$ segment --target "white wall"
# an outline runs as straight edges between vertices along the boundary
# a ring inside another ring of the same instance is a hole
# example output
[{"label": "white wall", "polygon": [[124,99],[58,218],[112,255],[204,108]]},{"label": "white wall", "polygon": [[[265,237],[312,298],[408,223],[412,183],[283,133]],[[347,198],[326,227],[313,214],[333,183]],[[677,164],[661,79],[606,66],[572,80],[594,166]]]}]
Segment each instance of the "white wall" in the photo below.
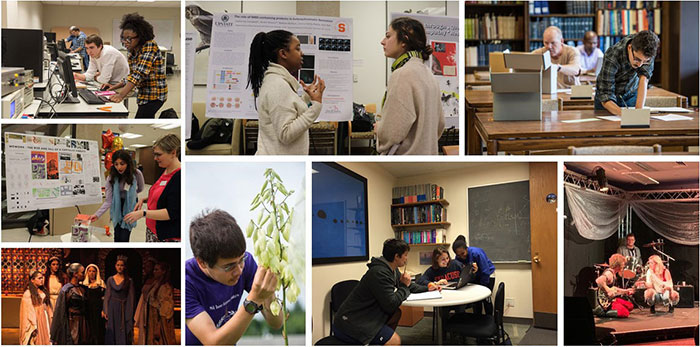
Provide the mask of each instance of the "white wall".
[{"label": "white wall", "polygon": [[[370,257],[381,255],[384,240],[395,237],[391,227],[390,216],[388,205],[391,201],[391,188],[394,184],[394,177],[380,167],[371,163],[339,163],[347,168],[368,179],[368,190],[369,250]],[[330,328],[329,316],[330,312],[330,290],[335,283],[350,279],[360,279],[367,269],[365,261],[346,263],[331,265],[317,265],[312,267],[312,316],[313,332],[312,339],[314,343],[323,337],[328,336]]]},{"label": "white wall", "polygon": [[172,20],[173,24],[173,51],[176,65],[181,66],[181,42],[180,7],[134,7],[90,6],[82,5],[78,6],[66,5],[49,5],[43,4],[43,20],[40,27],[45,31],[50,31],[52,27],[65,27],[73,25],[80,27],[93,27],[98,29],[103,40],[109,41],[111,45],[118,49],[123,49],[120,42],[112,42],[113,32],[113,19],[121,19],[124,14],[137,12],[147,20]]},{"label": "white wall", "polygon": [[[442,186],[445,190],[445,198],[450,204],[447,209],[447,220],[452,224],[447,230],[447,242],[451,244],[460,233],[469,241],[469,229],[467,211],[466,188],[474,186],[480,186],[505,182],[529,179],[529,163],[489,163],[482,166],[465,170],[449,171],[425,175],[403,178],[396,181],[396,186],[430,183]],[[514,307],[505,309],[505,316],[512,317],[533,318],[532,299],[532,285],[530,264],[508,264],[496,263],[496,285],[500,282],[505,282],[506,298],[514,298]],[[419,263],[419,251],[432,251],[432,248],[415,246],[409,254],[408,270],[417,273],[421,273],[428,267]],[[480,246],[477,244],[469,246]],[[450,256],[454,257],[452,251]]]},{"label": "white wall", "polygon": [[[440,9],[449,16],[457,17],[459,8],[457,1],[344,1],[340,1],[340,17],[353,18],[353,41],[352,45],[354,65],[354,74],[357,81],[353,85],[353,101],[361,104],[374,103],[379,107],[386,88],[387,74],[387,60],[384,56],[380,42],[385,34],[391,12],[403,12],[410,9],[413,13],[427,8]],[[243,12],[248,13],[285,14],[296,15],[296,2],[253,2],[243,1]],[[199,1],[196,3],[211,12],[225,7],[231,13],[240,13],[240,6],[225,6],[216,3]],[[193,102],[202,102],[206,97],[206,86],[196,86],[193,93]],[[195,30],[188,22],[186,30]],[[198,70],[195,74],[206,73]]]},{"label": "white wall", "polygon": [[31,1],[3,0],[1,9],[2,13],[2,28],[42,29],[42,3],[38,1]]}]

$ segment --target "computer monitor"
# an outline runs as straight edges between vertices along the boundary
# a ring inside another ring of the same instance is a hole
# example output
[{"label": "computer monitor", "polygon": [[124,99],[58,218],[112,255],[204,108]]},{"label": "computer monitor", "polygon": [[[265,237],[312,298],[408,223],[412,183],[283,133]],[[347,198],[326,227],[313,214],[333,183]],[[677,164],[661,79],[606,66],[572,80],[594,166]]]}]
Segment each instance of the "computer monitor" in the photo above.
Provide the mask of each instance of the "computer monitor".
[{"label": "computer monitor", "polygon": [[2,28],[2,66],[7,67],[22,67],[33,70],[34,76],[38,77],[39,82],[43,82],[43,60],[44,40],[43,31],[36,29],[18,29]]},{"label": "computer monitor", "polygon": [[68,51],[64,40],[58,40],[57,43],[57,47],[60,52],[62,52],[67,53]]},{"label": "computer monitor", "polygon": [[56,61],[58,57],[58,48],[56,43],[55,42],[53,43],[47,43],[47,48],[49,52],[51,57],[51,61]]},{"label": "computer monitor", "polygon": [[54,32],[44,32],[44,35],[48,43],[55,43],[56,41],[56,33]]},{"label": "computer monitor", "polygon": [[59,74],[63,80],[64,84],[68,89],[68,92],[75,98],[77,98],[78,93],[74,78],[71,64],[70,59],[64,52],[59,52],[57,61]]}]

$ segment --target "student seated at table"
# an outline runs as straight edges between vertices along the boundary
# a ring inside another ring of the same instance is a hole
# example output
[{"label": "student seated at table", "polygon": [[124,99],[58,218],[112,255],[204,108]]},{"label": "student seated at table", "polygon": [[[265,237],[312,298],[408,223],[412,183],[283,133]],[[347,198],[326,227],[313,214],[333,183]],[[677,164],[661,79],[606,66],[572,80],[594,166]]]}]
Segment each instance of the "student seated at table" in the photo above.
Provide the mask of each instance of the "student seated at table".
[{"label": "student seated at table", "polygon": [[550,26],[543,32],[543,42],[544,46],[533,51],[534,54],[542,54],[548,51],[550,52],[552,67],[558,71],[557,83],[559,88],[569,88],[573,85],[580,85],[579,77],[581,73],[580,59],[578,51],[573,47],[564,44],[564,42],[561,30],[555,26]]},{"label": "student seated at table", "polygon": [[647,30],[626,37],[613,46],[607,49],[604,56],[603,65],[596,82],[595,105],[595,110],[606,110],[615,115],[621,115],[621,107],[627,106],[639,109],[643,107],[645,102],[648,83],[653,73],[654,67],[654,61],[659,43],[659,39],[655,33]]},{"label": "student seated at table", "polygon": [[583,73],[595,73],[597,65],[598,58],[603,58],[604,56],[603,52],[598,48],[598,37],[596,31],[587,31],[584,36],[583,44],[576,47],[580,55],[581,68],[583,69]]},{"label": "student seated at table", "polygon": [[95,81],[101,84],[101,89],[107,89],[120,82],[129,75],[129,67],[126,57],[117,49],[109,45],[104,45],[100,36],[92,34],[85,39],[85,48],[90,58],[90,64],[85,74],[78,73],[74,73],[75,79],[81,81]]},{"label": "student seated at table", "polygon": [[457,281],[460,277],[461,269],[464,267],[462,263],[450,259],[449,250],[445,247],[441,246],[434,249],[432,259],[432,265],[426,269],[420,278],[415,282],[421,285],[426,285],[430,287],[435,286],[445,285],[449,282]]},{"label": "student seated at table", "polygon": [[[467,247],[464,235],[459,235],[453,243],[452,248],[456,256],[455,260],[461,263],[465,266],[473,266],[475,273],[470,283],[476,283],[488,287],[492,292],[494,283],[490,281],[490,278],[495,271],[495,267],[492,262],[487,256],[483,249],[476,247]],[[487,314],[493,313],[493,307],[489,297],[479,302],[473,303],[474,313],[482,313],[482,306]]]},{"label": "student seated at table", "polygon": [[[348,344],[365,345],[401,345],[401,340],[395,330],[401,315],[399,308],[401,304],[410,294],[429,291],[428,287],[411,282],[410,274],[400,272],[398,268],[406,265],[410,248],[406,242],[398,239],[389,239],[384,242],[382,257],[373,257],[368,265],[368,269],[358,284],[347,297],[335,315],[333,328],[336,338]],[[435,286],[431,290],[439,289]]]}]

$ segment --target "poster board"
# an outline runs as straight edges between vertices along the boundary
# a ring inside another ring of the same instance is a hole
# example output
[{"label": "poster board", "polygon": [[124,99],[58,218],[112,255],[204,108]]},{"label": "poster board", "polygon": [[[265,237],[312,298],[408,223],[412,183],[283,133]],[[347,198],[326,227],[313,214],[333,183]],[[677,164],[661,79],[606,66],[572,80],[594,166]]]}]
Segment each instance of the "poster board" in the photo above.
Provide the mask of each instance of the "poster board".
[{"label": "poster board", "polygon": [[255,34],[262,31],[267,32],[278,29],[288,30],[299,38],[304,56],[304,62],[299,74],[301,79],[308,83],[315,73],[325,81],[326,87],[323,97],[323,107],[318,121],[347,121],[352,119],[353,66],[352,61],[352,19],[348,18],[312,16],[216,13],[213,20],[211,43],[209,57],[206,108],[206,116],[210,118],[231,118],[258,119],[252,89],[246,87],[248,79],[248,63],[250,46]]},{"label": "poster board", "polygon": [[187,32],[185,38],[185,60],[186,64],[185,77],[186,93],[185,122],[185,138],[188,139],[191,137],[192,118],[192,104],[194,84],[195,68],[195,60],[194,62],[196,43],[195,37],[196,39],[197,34],[193,32]]},{"label": "poster board", "polygon": [[409,13],[403,13],[391,12],[390,20],[400,17],[409,17],[420,21],[426,30],[427,42],[433,49],[433,53],[430,59],[425,62],[432,72],[439,84],[446,128],[453,127],[459,128],[459,80],[458,76],[459,70],[459,19],[455,17],[425,15]]},{"label": "poster board", "polygon": [[[159,20],[146,18],[147,21],[153,26],[155,38],[154,39],[159,46],[165,47],[170,51],[172,51],[174,37],[173,20]],[[119,26],[121,22],[121,18],[114,18],[113,23],[112,40],[113,46],[119,49],[123,49],[120,38],[121,34],[121,30]]]},{"label": "poster board", "polygon": [[101,180],[99,149],[97,141],[33,135],[7,132],[5,136],[5,159],[7,198],[7,209],[9,213],[66,207],[81,205],[102,203]]}]

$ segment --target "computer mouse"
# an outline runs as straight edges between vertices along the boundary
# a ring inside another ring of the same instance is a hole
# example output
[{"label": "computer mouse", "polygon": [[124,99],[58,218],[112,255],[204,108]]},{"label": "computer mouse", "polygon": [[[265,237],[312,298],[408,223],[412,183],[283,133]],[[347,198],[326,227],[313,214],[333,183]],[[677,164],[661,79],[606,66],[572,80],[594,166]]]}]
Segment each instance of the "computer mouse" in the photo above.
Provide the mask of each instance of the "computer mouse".
[{"label": "computer mouse", "polygon": [[110,88],[108,87],[100,87],[100,89],[98,90],[102,91],[106,91]]}]

